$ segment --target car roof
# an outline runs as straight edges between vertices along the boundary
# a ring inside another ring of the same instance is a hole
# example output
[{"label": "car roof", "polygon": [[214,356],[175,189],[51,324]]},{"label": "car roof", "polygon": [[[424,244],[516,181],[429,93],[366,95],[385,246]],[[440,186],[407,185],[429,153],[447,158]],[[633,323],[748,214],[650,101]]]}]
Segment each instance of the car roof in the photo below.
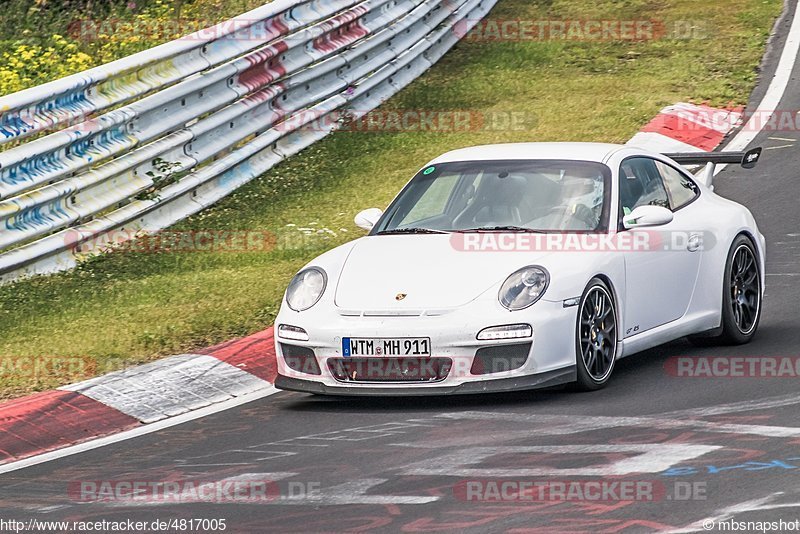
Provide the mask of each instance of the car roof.
[{"label": "car roof", "polygon": [[610,155],[621,149],[628,148],[623,145],[606,143],[570,142],[551,142],[543,143],[534,142],[530,143],[513,143],[478,146],[451,151],[436,158],[431,164],[438,164],[463,161],[510,160],[568,160],[602,162],[606,161]]}]

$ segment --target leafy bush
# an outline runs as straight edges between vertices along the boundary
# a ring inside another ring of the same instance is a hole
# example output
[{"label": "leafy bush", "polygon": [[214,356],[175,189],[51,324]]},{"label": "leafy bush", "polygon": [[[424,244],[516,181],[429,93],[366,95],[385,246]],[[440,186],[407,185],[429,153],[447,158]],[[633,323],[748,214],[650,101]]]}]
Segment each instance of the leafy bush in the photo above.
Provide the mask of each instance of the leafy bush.
[{"label": "leafy bush", "polygon": [[152,47],[232,17],[264,4],[265,0],[6,0],[0,18],[0,95],[5,95],[91,68]]}]

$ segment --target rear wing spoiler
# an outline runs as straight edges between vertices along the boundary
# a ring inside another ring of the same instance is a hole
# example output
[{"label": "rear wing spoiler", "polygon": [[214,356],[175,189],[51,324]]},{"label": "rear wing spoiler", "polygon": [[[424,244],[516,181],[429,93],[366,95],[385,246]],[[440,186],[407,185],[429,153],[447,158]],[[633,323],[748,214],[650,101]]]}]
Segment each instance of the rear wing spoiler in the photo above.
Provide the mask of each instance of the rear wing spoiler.
[{"label": "rear wing spoiler", "polygon": [[751,169],[755,167],[761,157],[762,151],[761,146],[747,151],[739,152],[680,153],[662,154],[683,166],[706,165],[705,170],[697,176],[706,185],[711,187],[717,165],[728,164],[738,164],[747,169]]}]

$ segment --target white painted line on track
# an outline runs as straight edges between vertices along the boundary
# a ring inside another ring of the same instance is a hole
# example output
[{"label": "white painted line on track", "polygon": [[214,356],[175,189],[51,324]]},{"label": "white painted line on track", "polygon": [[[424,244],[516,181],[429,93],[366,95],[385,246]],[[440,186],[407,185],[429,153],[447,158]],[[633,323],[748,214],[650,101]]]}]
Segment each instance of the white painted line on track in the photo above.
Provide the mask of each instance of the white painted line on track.
[{"label": "white painted line on track", "polygon": [[795,393],[787,395],[729,403],[700,408],[696,408],[653,414],[646,417],[669,418],[696,417],[700,417],[720,415],[750,411],[770,409],[800,404],[800,394]]},{"label": "white painted line on track", "polygon": [[726,521],[731,519],[742,513],[765,509],[764,506],[775,498],[783,494],[782,492],[777,492],[762,498],[755,499],[736,504],[721,510],[714,516],[702,519],[682,528],[666,531],[666,534],[680,534],[700,532],[708,532],[715,529],[719,522]]},{"label": "white painted line on track", "polygon": [[[198,486],[211,486],[213,492],[227,484],[240,485],[250,483],[255,483],[257,488],[299,475],[295,472],[269,472],[267,473],[245,473],[215,481],[205,480],[195,483],[191,482],[187,484],[178,482],[178,487],[183,486],[180,492],[171,493],[166,490],[167,484],[175,481],[163,481],[158,483],[156,492],[146,490],[138,492],[132,491],[123,495],[116,496],[110,500],[98,499],[97,503],[103,506],[116,507],[147,507],[170,506],[177,504],[206,504],[210,502],[217,504],[243,504],[252,501],[259,505],[268,502],[267,487],[263,489],[264,494],[246,493],[238,496],[234,494],[225,498],[209,499],[207,492],[199,491]],[[86,493],[93,498],[107,493],[112,495],[116,492],[112,484],[110,489],[100,488],[94,488]],[[91,498],[87,501],[92,502]]]},{"label": "white painted line on track", "polygon": [[541,435],[567,435],[623,427],[643,427],[665,429],[687,428],[707,432],[755,435],[770,437],[800,437],[800,427],[730,424],[688,419],[665,418],[661,416],[586,416],[568,415],[558,416],[542,414],[528,414],[497,412],[478,412],[471,411],[442,415],[443,418],[458,420],[466,419],[471,420],[505,421],[523,423],[550,425],[537,428],[535,432]]},{"label": "white painted line on track", "polygon": [[[723,447],[719,446],[692,444],[585,444],[581,445],[514,446],[468,447],[410,464],[402,468],[401,474],[416,476],[434,476],[490,478],[521,477],[583,477],[596,476],[600,477],[621,476],[644,473],[658,473],[671,467],[700,457]],[[621,459],[605,465],[588,466],[573,468],[543,467],[531,468],[521,468],[475,467],[493,456],[528,455],[533,453],[560,454],[601,455],[612,453],[635,453],[635,455]],[[416,444],[406,444],[407,447],[416,448]]]},{"label": "white painted line on track", "polygon": [[259,391],[238,397],[191,412],[119,433],[103,437],[29,458],[6,464],[0,466],[0,474],[4,474],[77,454],[127,440],[142,436],[224,411],[279,393],[278,389],[270,385]]},{"label": "white painted line on track", "polygon": [[[724,148],[722,152],[745,150],[763,130],[769,121],[762,120],[767,116],[774,114],[785,94],[788,85],[791,80],[800,47],[800,22],[799,3],[796,7],[790,29],[774,75],[762,99],[756,108],[757,112],[752,115],[750,119]],[[727,165],[720,165],[716,167],[715,175],[722,171]]]},{"label": "white painted line on track", "polygon": [[[320,488],[312,492],[295,495],[276,495],[275,498],[265,500],[253,499],[236,499],[217,501],[214,505],[224,505],[228,504],[238,506],[250,505],[257,506],[278,505],[325,506],[368,505],[396,506],[401,505],[422,505],[438,501],[442,497],[433,495],[384,495],[372,493],[376,488],[390,480],[383,478],[366,478],[352,480],[327,488]],[[185,504],[208,502],[201,498],[193,499],[192,493],[187,493],[182,499],[161,499],[161,500],[134,498],[100,504],[105,506],[126,508],[140,507],[173,506],[175,501]],[[272,482],[289,478],[298,473],[264,473],[262,480],[268,480]],[[227,479],[235,481],[237,477]]]}]

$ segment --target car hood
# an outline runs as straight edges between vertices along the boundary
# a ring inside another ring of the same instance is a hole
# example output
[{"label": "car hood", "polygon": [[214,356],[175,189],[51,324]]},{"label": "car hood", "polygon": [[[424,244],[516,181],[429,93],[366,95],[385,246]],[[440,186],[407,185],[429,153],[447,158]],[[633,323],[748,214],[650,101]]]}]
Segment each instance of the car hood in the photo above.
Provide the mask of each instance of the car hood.
[{"label": "car hood", "polygon": [[487,252],[464,252],[457,244],[457,234],[443,235],[403,235],[366,237],[356,241],[342,266],[336,288],[335,304],[343,310],[396,313],[405,310],[430,310],[451,308],[465,305],[503,281],[516,270],[527,265],[538,264],[551,253]]}]

